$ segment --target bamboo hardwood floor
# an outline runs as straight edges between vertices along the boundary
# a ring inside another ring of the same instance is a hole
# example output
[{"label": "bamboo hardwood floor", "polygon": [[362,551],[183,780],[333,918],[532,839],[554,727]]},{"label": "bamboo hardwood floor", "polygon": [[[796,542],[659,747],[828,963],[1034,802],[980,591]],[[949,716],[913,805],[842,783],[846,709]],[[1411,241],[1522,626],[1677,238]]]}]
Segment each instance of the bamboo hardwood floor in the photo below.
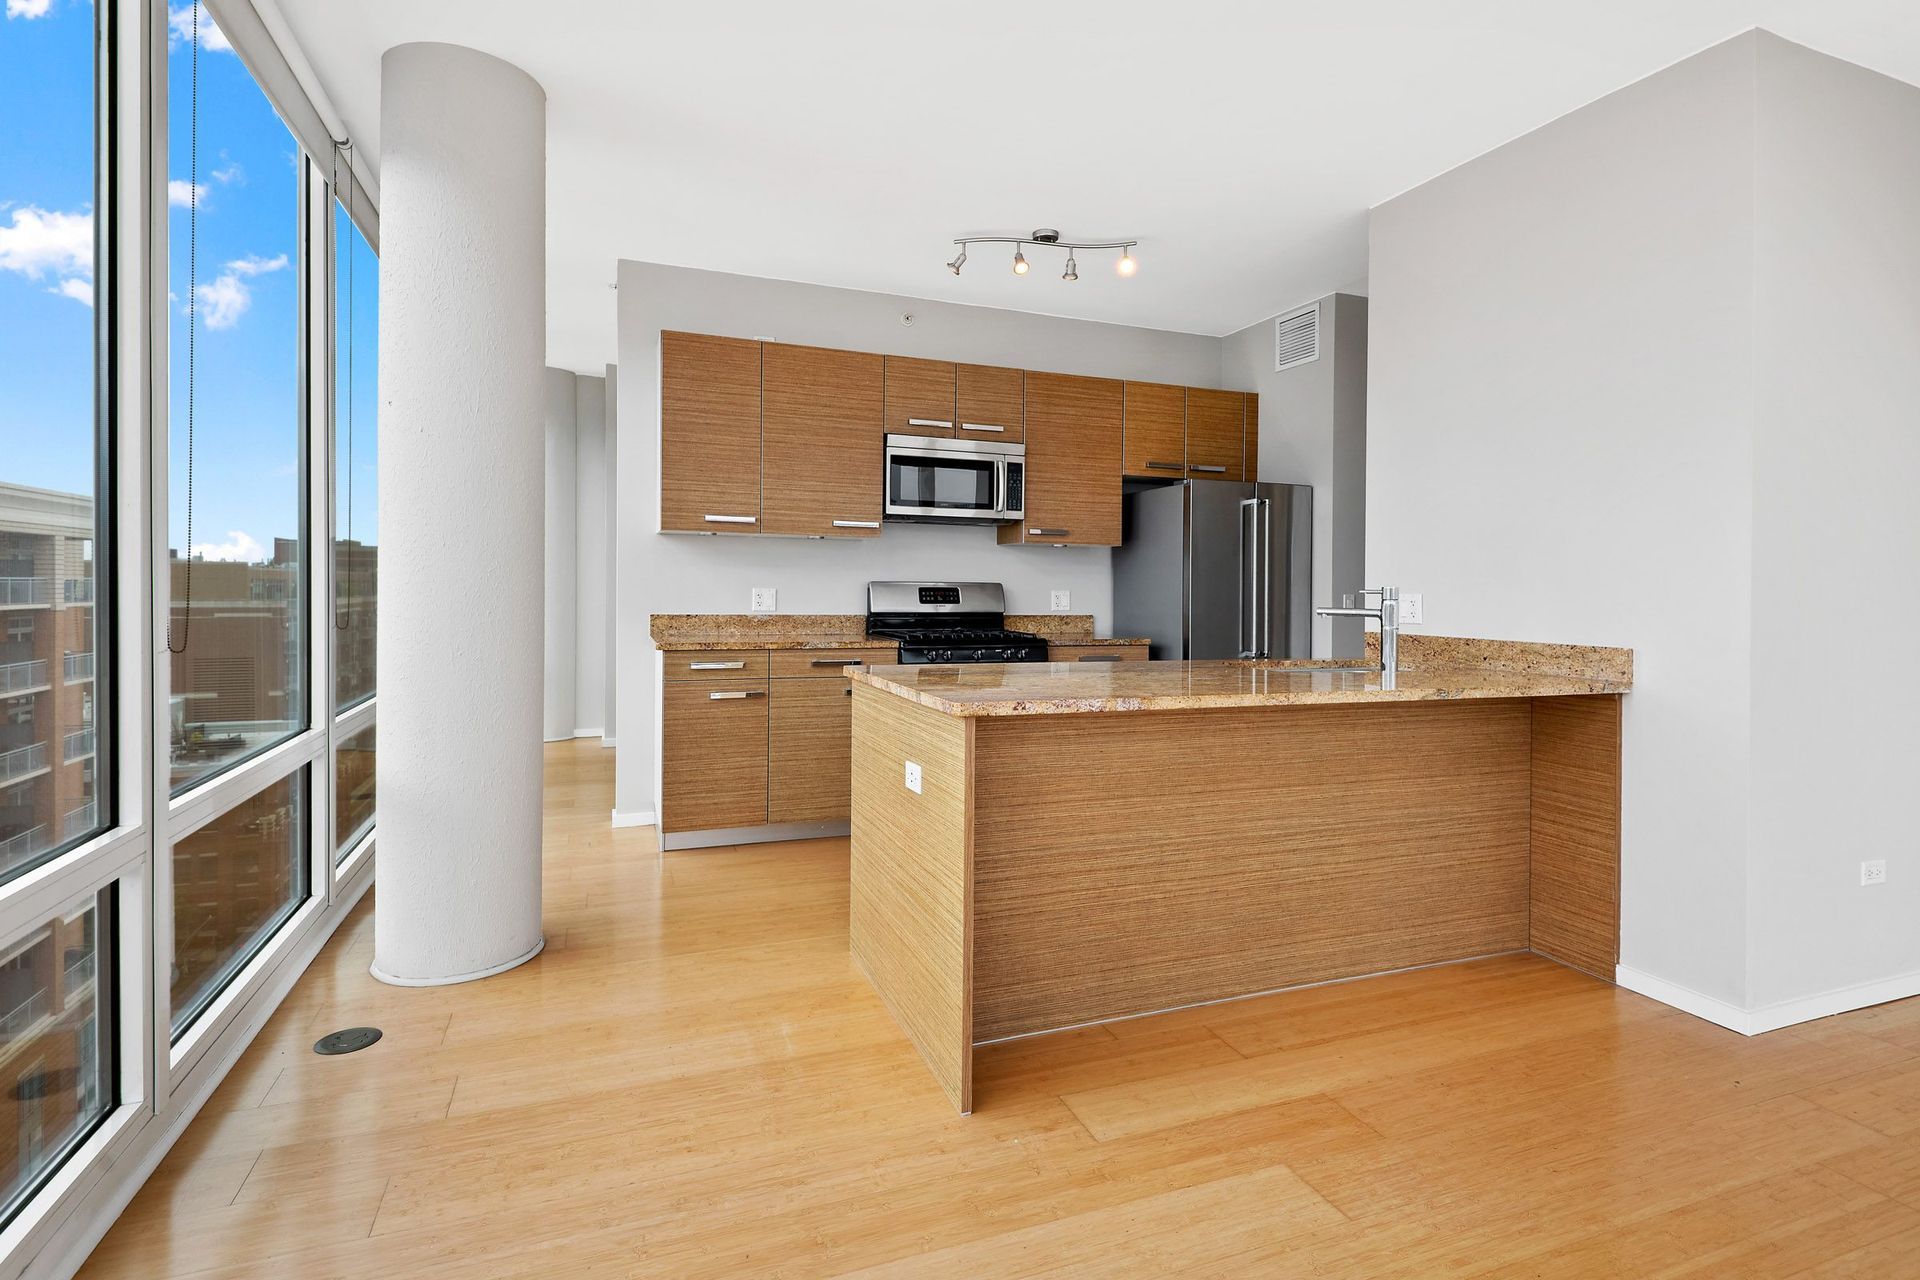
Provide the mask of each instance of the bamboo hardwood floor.
[{"label": "bamboo hardwood floor", "polygon": [[[848,853],[844,839],[657,855],[649,829],[609,831],[611,752],[581,742],[548,748],[545,954],[517,971],[458,988],[398,989],[371,980],[372,915],[365,906],[345,925],[100,1246],[82,1275],[111,1278],[940,1276],[1613,1277],[1920,1277],[1920,1000],[1889,1005],[1748,1040],[1534,956],[1506,957],[1304,990],[993,1046],[978,1054],[975,1116],[959,1117],[847,956]],[[358,1055],[321,1059],[308,1046],[325,1031],[369,1022],[387,1037]]]}]

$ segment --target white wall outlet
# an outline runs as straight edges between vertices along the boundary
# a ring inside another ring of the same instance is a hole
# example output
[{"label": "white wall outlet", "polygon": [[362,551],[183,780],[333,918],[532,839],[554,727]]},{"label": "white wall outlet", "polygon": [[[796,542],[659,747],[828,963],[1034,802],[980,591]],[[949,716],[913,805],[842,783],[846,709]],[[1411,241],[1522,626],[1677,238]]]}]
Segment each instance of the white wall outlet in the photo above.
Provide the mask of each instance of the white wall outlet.
[{"label": "white wall outlet", "polygon": [[763,588],[757,587],[751,589],[751,611],[757,613],[770,613],[776,611],[776,589],[771,587]]},{"label": "white wall outlet", "polygon": [[1403,624],[1420,625],[1423,621],[1422,597],[1420,593],[1409,593],[1401,597],[1400,620]]},{"label": "white wall outlet", "polygon": [[1356,597],[1354,593],[1344,593],[1342,596],[1342,602],[1339,607],[1348,609],[1356,607]]},{"label": "white wall outlet", "polygon": [[1064,612],[1069,611],[1071,607],[1069,590],[1055,589],[1051,591],[1051,610],[1055,612]]},{"label": "white wall outlet", "polygon": [[904,765],[904,784],[908,790],[916,794],[922,794],[923,779],[922,774],[922,767],[919,763],[912,761],[906,761]]},{"label": "white wall outlet", "polygon": [[1860,882],[1862,886],[1881,885],[1886,883],[1887,873],[1885,860],[1867,860],[1860,863]]}]

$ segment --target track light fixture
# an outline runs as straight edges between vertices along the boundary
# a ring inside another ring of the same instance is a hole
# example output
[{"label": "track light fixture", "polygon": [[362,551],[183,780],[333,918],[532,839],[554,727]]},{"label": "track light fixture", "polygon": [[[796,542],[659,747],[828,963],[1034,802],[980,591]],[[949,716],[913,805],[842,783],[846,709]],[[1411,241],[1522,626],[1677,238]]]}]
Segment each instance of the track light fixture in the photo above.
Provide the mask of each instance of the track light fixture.
[{"label": "track light fixture", "polygon": [[1078,281],[1076,253],[1080,251],[1120,249],[1123,254],[1117,264],[1117,272],[1124,277],[1131,277],[1136,269],[1136,262],[1129,251],[1139,243],[1135,240],[1108,242],[1068,242],[1061,240],[1059,231],[1049,228],[1037,228],[1029,236],[985,236],[958,238],[953,242],[960,248],[956,256],[945,264],[954,275],[959,275],[967,259],[967,248],[976,243],[1016,245],[1011,267],[1016,275],[1027,275],[1031,265],[1023,254],[1026,245],[1058,247],[1067,250],[1067,258],[1061,278],[1066,281]]}]

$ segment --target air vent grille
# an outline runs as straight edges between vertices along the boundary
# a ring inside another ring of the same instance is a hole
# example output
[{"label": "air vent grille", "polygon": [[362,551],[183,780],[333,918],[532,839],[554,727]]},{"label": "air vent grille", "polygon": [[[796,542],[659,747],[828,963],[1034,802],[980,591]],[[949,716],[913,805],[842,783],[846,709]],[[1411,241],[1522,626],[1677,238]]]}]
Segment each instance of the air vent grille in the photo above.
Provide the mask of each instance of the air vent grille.
[{"label": "air vent grille", "polygon": [[1318,329],[1319,307],[1317,303],[1275,321],[1275,371],[1283,371],[1318,359]]}]

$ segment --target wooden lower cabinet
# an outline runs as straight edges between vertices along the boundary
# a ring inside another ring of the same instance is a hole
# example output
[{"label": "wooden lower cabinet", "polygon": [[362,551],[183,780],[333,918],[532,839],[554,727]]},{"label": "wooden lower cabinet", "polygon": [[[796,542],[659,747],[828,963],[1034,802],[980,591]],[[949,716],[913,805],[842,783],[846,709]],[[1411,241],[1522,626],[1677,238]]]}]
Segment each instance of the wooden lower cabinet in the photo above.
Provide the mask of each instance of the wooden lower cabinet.
[{"label": "wooden lower cabinet", "polygon": [[850,813],[851,682],[842,677],[815,677],[772,680],[769,704],[770,736],[767,820],[774,823],[845,821]]},{"label": "wooden lower cabinet", "polygon": [[662,706],[662,792],[660,822],[662,831],[679,832],[764,825],[768,820],[769,736],[769,682],[765,679],[708,679],[665,682]]}]

